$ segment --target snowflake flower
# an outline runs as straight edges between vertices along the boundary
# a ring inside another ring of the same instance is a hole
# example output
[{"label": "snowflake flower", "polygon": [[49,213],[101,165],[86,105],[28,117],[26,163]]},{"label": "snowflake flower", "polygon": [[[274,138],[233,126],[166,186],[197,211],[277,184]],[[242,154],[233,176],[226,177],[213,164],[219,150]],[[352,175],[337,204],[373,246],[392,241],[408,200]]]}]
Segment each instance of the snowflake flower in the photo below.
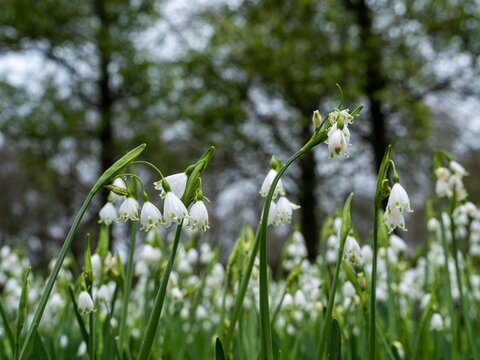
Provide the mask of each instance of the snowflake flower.
[{"label": "snowflake flower", "polygon": [[169,227],[173,222],[177,222],[179,225],[183,219],[190,217],[188,211],[183,203],[175,193],[171,191],[168,191],[165,197],[164,210],[164,217],[163,221],[166,227]]},{"label": "snowflake flower", "polygon": [[108,226],[113,222],[118,220],[118,215],[115,207],[111,202],[107,202],[101,209],[99,213],[99,219],[98,223],[103,223]]},{"label": "snowflake flower", "polygon": [[162,215],[159,209],[153,204],[149,201],[146,201],[143,206],[141,212],[140,218],[141,224],[141,230],[148,231],[152,226],[157,227],[162,221]]},{"label": "snowflake flower", "polygon": [[[188,178],[188,176],[184,173],[178,173],[165,177],[165,179],[169,185],[173,193],[179,198],[183,196]],[[154,183],[155,189],[160,191],[161,198],[166,198],[167,192],[163,188],[162,184],[162,180],[161,180]]]}]

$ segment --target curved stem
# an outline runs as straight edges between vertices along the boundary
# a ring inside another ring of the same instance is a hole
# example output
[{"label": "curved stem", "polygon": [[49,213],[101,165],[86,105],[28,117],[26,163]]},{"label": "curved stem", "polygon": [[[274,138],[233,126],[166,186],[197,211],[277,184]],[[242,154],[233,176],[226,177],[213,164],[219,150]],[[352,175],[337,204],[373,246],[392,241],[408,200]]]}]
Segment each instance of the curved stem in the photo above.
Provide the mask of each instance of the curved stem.
[{"label": "curved stem", "polygon": [[133,177],[137,180],[138,180],[142,188],[142,192],[145,192],[144,184],[143,183],[139,177],[135,174],[131,173],[123,173],[125,174],[121,174],[114,177],[116,178],[120,178],[119,177],[123,179],[124,176],[129,176]]},{"label": "curved stem", "polygon": [[164,179],[164,177],[162,173],[156,166],[149,162],[145,161],[136,161],[132,162],[133,165],[138,164],[142,164],[147,165],[154,169],[159,175],[162,180]]},{"label": "curved stem", "polygon": [[25,360],[29,354],[37,329],[41,320],[49,297],[68,250],[82,218],[87,208],[96,192],[92,190],[87,197],[78,213],[61,249],[58,256],[52,271],[47,282],[45,289],[41,297],[32,321],[21,350],[19,358],[21,360]]},{"label": "curved stem", "polygon": [[157,293],[152,311],[148,323],[147,328],[140,350],[137,360],[145,360],[149,358],[156,331],[159,321],[165,297],[168,282],[173,266],[182,230],[183,220],[182,223],[177,226],[175,237],[173,245],[168,262],[163,274],[161,284]]}]

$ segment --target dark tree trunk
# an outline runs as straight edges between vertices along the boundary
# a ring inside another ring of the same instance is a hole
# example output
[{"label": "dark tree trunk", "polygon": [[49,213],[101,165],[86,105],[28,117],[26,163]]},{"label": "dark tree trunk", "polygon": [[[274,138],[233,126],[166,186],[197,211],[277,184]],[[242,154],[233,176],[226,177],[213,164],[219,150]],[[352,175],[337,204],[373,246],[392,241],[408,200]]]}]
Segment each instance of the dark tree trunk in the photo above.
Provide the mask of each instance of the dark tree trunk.
[{"label": "dark tree trunk", "polygon": [[[314,261],[316,257],[317,253],[318,236],[317,201],[315,196],[316,180],[315,168],[316,164],[312,151],[309,151],[298,159],[301,171],[299,189],[299,204],[301,207],[301,230],[306,242],[309,261]],[[310,138],[312,134],[311,123],[307,119],[302,129],[302,137],[303,143],[306,143]]]},{"label": "dark tree trunk", "polygon": [[379,169],[387,144],[385,127],[386,117],[382,110],[382,101],[380,96],[383,89],[385,88],[386,80],[382,72],[381,61],[381,36],[373,32],[372,25],[372,16],[371,11],[364,0],[346,0],[348,7],[353,10],[360,28],[360,34],[362,53],[365,63],[366,72],[365,75],[365,84],[364,89],[369,101],[370,113],[372,124],[371,132],[369,136],[369,140],[373,147],[376,170]]}]

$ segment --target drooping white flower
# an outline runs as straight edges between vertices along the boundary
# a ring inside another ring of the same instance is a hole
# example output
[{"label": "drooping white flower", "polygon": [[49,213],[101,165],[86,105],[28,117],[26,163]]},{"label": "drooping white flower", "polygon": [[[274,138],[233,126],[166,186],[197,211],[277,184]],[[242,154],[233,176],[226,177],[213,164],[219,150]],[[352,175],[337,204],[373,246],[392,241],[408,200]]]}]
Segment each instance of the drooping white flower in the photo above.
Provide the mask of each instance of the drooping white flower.
[{"label": "drooping white flower", "polygon": [[59,343],[61,349],[65,349],[68,345],[69,341],[68,337],[64,334],[63,334],[60,336]]},{"label": "drooping white flower", "polygon": [[268,225],[272,225],[277,226],[279,225],[276,210],[277,205],[276,204],[274,201],[271,201],[268,215],[267,224]]},{"label": "drooping white flower", "polygon": [[388,201],[384,216],[384,221],[388,228],[389,233],[393,231],[396,227],[400,227],[402,230],[407,231],[402,213],[405,209],[408,212],[413,212],[410,207],[410,202],[407,194],[403,187],[398,183],[393,185]]},{"label": "drooping white flower", "polygon": [[190,209],[190,217],[187,223],[187,228],[194,230],[198,228],[204,231],[210,228],[209,221],[208,212],[205,205],[203,201],[200,200],[195,202]]},{"label": "drooping white flower", "polygon": [[350,281],[346,281],[343,285],[342,288],[342,292],[344,296],[349,298],[353,297],[356,293],[356,291],[354,286]]},{"label": "drooping white flower", "polygon": [[392,234],[389,238],[390,246],[396,253],[401,252],[407,249],[409,247],[408,246],[403,239],[402,239],[398,236],[394,234]]},{"label": "drooping white flower", "polygon": [[414,212],[410,207],[410,203],[409,198],[406,192],[402,186],[398,183],[393,185],[388,201],[387,206],[387,211],[394,208],[394,207],[398,209],[401,214],[405,210],[408,212]]},{"label": "drooping white flower", "polygon": [[294,304],[294,300],[293,296],[289,293],[286,293],[283,300],[282,305],[283,308],[288,310],[292,309]]},{"label": "drooping white flower", "polygon": [[111,202],[107,202],[101,209],[99,213],[99,219],[98,223],[103,223],[108,226],[109,225],[113,222],[118,220],[118,215],[115,207]]},{"label": "drooping white flower", "polygon": [[296,291],[294,297],[295,305],[299,308],[301,309],[305,308],[305,307],[307,303],[305,296],[302,290],[301,291],[300,289]]},{"label": "drooping white flower", "polygon": [[168,227],[174,222],[180,224],[183,219],[190,217],[188,211],[183,203],[176,194],[170,191],[165,195],[164,212],[164,217],[163,221],[165,226]]},{"label": "drooping white flower", "polygon": [[[262,184],[260,191],[260,194],[264,197],[266,197],[272,184],[274,179],[277,174],[277,170],[270,169]],[[283,195],[285,195],[285,191],[282,182],[281,178],[277,184],[274,191],[273,195],[273,199],[275,199],[276,198],[278,194]]]},{"label": "drooping white flower", "polygon": [[328,134],[328,139],[327,139],[329,154],[330,152],[330,158],[333,158],[338,155],[343,155],[348,158],[347,148],[349,141],[345,135],[345,131],[346,127],[342,130],[336,129],[336,125],[333,125]]},{"label": "drooping white flower", "polygon": [[275,213],[277,218],[277,222],[278,222],[284,226],[285,222],[290,223],[293,212],[293,210],[296,210],[300,208],[300,206],[293,203],[288,200],[285,196],[281,196],[276,205]]},{"label": "drooping white flower", "polygon": [[443,321],[442,316],[438,313],[434,313],[432,316],[430,323],[430,329],[437,331],[441,331],[443,328]]},{"label": "drooping white flower", "polygon": [[360,248],[358,243],[355,238],[351,236],[347,236],[345,242],[343,255],[343,259],[348,261],[353,265],[358,265],[360,260],[363,256]]},{"label": "drooping white flower", "polygon": [[[172,192],[179,198],[183,196],[188,178],[188,176],[184,173],[178,173],[165,177],[165,179],[170,187]],[[160,197],[165,198],[167,194],[163,188],[162,184],[162,180],[161,180],[154,183],[155,189],[160,191]]]},{"label": "drooping white flower", "polygon": [[89,293],[85,291],[82,291],[79,295],[78,301],[77,306],[78,304],[78,310],[80,314],[81,315],[85,315],[95,311],[95,309],[93,301]]},{"label": "drooping white flower", "polygon": [[462,177],[466,175],[467,175],[467,173],[464,167],[457,162],[455,161],[450,161],[449,166],[451,170],[453,173],[454,174],[461,178]]},{"label": "drooping white flower", "polygon": [[113,281],[108,284],[106,284],[102,285],[98,291],[97,296],[98,300],[102,302],[109,303],[112,301],[115,290],[115,281],[114,283]]},{"label": "drooping white flower", "polygon": [[101,258],[99,254],[96,253],[91,256],[92,274],[95,280],[97,280],[99,279],[101,274],[102,264]]},{"label": "drooping white flower", "polygon": [[173,287],[171,291],[172,298],[176,301],[183,301],[183,294],[181,290],[177,287]]},{"label": "drooping white flower", "polygon": [[143,205],[141,212],[140,218],[141,224],[141,230],[148,231],[152,226],[157,227],[162,221],[162,215],[160,211],[154,204],[147,200]]},{"label": "drooping white flower", "polygon": [[138,210],[139,206],[137,201],[132,197],[127,197],[123,202],[120,207],[119,211],[118,218],[123,218],[125,222],[129,219],[132,220],[138,220]]},{"label": "drooping white flower", "polygon": [[86,354],[87,348],[87,346],[85,342],[86,341],[82,341],[79,346],[76,353],[77,357],[82,357]]},{"label": "drooping white flower", "polygon": [[162,253],[160,249],[152,246],[149,244],[145,244],[142,249],[140,253],[140,260],[142,260],[145,264],[149,266],[154,265],[159,263],[162,257]]}]

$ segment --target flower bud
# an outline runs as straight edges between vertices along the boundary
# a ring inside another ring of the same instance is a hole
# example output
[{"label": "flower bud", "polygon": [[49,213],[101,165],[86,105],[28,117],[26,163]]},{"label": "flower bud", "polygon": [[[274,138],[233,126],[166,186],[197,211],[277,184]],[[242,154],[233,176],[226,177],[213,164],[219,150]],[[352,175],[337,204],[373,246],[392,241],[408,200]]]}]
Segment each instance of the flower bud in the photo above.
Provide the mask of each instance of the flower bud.
[{"label": "flower bud", "polygon": [[315,127],[315,129],[318,129],[320,127],[322,120],[321,116],[318,110],[315,110],[313,113],[312,121]]}]

